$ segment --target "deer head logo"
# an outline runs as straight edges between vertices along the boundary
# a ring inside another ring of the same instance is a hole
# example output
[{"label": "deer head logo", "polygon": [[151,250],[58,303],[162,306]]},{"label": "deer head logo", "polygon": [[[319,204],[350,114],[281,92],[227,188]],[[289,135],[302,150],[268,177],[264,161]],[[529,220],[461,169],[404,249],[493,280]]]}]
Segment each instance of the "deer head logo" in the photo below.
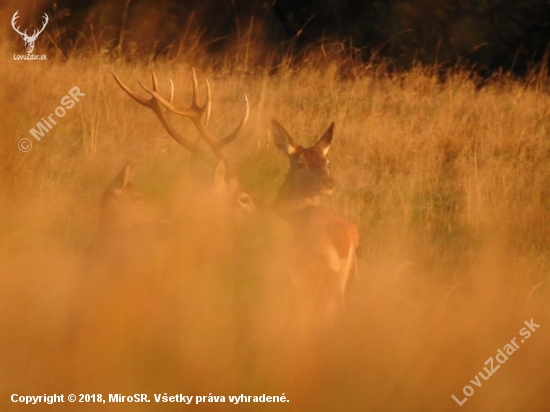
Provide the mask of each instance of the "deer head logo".
[{"label": "deer head logo", "polygon": [[19,16],[17,10],[12,17],[12,26],[15,31],[20,34],[25,43],[25,47],[28,54],[32,53],[34,48],[36,39],[44,30],[49,20],[48,16],[45,12],[44,17],[43,27],[39,30],[35,30],[31,36],[27,35],[27,30],[21,32],[17,26],[16,28],[16,21]]}]

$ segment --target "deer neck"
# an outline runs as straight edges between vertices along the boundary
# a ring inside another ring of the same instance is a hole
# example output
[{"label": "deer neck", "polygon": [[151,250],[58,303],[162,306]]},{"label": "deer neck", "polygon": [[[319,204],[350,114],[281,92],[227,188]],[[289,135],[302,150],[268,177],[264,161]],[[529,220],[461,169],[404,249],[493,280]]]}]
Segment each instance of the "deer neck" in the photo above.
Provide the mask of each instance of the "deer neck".
[{"label": "deer neck", "polygon": [[279,214],[284,214],[294,212],[310,206],[318,206],[320,201],[320,196],[318,195],[308,196],[297,189],[295,178],[292,172],[289,172],[284,181],[271,207]]}]

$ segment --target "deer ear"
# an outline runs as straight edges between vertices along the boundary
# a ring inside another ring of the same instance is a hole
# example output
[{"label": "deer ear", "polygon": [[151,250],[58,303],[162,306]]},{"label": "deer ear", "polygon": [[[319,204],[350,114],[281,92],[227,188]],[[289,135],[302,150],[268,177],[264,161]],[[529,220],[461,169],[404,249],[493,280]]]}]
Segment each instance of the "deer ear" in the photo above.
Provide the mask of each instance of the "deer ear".
[{"label": "deer ear", "polygon": [[320,148],[322,151],[325,157],[328,153],[331,143],[333,137],[334,127],[334,123],[333,121],[327,130],[316,144],[316,146]]},{"label": "deer ear", "polygon": [[130,184],[134,177],[134,165],[130,162],[125,165],[117,175],[113,181],[112,185],[117,188],[122,189],[126,187]]},{"label": "deer ear", "polygon": [[291,136],[277,120],[273,119],[272,124],[273,134],[276,147],[286,155],[291,155],[295,153],[297,148]]}]

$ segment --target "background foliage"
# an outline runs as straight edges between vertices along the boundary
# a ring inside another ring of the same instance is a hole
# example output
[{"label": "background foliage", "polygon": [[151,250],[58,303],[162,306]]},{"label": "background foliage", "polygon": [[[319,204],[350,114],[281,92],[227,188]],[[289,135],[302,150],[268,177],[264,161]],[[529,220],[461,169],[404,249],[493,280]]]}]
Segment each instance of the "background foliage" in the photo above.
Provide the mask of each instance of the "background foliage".
[{"label": "background foliage", "polygon": [[57,29],[55,39],[65,51],[90,47],[109,49],[124,46],[122,51],[159,54],[176,53],[190,49],[208,54],[226,52],[246,53],[247,63],[272,66],[287,57],[303,59],[303,51],[336,44],[349,55],[364,60],[380,57],[387,59],[391,67],[408,68],[416,63],[444,66],[467,65],[485,76],[501,69],[524,75],[533,65],[543,62],[550,38],[550,2],[546,0],[478,0],[199,0],[132,0],[116,2],[105,0],[91,0],[81,1],[63,0],[56,2],[36,0],[24,6],[12,4],[13,8],[26,8],[30,25],[33,18],[44,11],[54,15]]}]

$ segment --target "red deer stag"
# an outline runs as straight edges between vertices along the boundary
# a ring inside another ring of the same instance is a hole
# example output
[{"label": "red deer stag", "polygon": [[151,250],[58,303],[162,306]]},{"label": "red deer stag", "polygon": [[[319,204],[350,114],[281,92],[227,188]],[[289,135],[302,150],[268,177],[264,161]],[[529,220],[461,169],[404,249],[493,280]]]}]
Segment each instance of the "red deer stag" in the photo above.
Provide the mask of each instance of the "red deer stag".
[{"label": "red deer stag", "polygon": [[[219,139],[214,137],[206,127],[211,107],[211,89],[207,80],[206,85],[207,91],[205,104],[199,105],[199,88],[194,68],[192,74],[193,95],[191,105],[186,109],[180,110],[173,105],[174,87],[170,79],[171,89],[168,101],[159,94],[158,82],[154,73],[152,75],[152,89],[139,84],[151,96],[148,100],[133,92],[113,73],[114,78],[121,88],[136,102],[153,110],[168,134],[178,143],[192,153],[195,159],[215,169],[213,176],[213,183],[198,182],[184,204],[178,207],[186,209],[182,214],[186,232],[195,234],[194,238],[187,236],[186,240],[194,245],[205,244],[206,248],[195,247],[197,253],[203,254],[216,249],[227,251],[233,247],[235,224],[245,215],[255,208],[255,201],[251,193],[243,189],[238,178],[238,171],[256,160],[262,151],[258,140],[254,154],[240,161],[228,162],[223,150],[238,138],[247,122],[249,114],[248,100],[245,95],[246,110],[240,123],[234,131],[224,138]],[[162,106],[166,106],[171,111],[190,119],[213,155],[209,155],[199,147],[200,139],[194,140],[187,139],[177,132],[167,118]],[[205,256],[208,260],[212,260],[210,256]]]}]

